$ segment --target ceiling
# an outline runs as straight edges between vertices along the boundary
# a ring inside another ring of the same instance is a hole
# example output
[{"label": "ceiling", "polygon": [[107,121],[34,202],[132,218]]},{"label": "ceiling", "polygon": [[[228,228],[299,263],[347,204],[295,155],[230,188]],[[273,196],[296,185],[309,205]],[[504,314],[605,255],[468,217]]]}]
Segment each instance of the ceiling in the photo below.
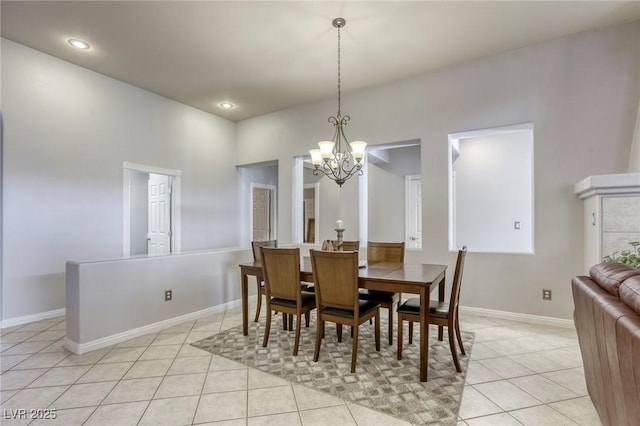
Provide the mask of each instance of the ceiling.
[{"label": "ceiling", "polygon": [[[345,92],[382,84],[473,59],[502,52],[573,33],[640,19],[640,1],[485,2],[367,1],[317,2],[303,1],[160,1],[43,1],[1,1],[1,33],[3,37],[196,108],[236,121],[337,95],[337,34],[331,19],[340,16],[348,21],[342,32],[342,88]],[[91,49],[84,51],[71,48],[66,41],[70,38],[80,38],[91,44]],[[226,111],[218,108],[222,101],[232,102],[236,107]]]}]

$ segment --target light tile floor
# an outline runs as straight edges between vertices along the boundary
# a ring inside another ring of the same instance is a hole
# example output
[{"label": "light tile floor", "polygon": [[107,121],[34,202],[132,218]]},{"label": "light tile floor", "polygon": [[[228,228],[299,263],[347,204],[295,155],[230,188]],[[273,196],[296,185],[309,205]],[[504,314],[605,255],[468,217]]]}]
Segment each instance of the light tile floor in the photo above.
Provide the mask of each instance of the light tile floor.
[{"label": "light tile floor", "polygon": [[[80,356],[72,354],[62,347],[66,327],[62,317],[0,330],[0,423],[8,425],[186,425],[197,424],[220,425],[408,425],[406,422],[308,388],[289,383],[281,379],[190,346],[192,342],[241,324],[240,309],[234,308],[211,316],[179,325]],[[476,333],[459,415],[459,426],[498,425],[601,425],[587,393],[575,331],[466,314],[461,316],[461,328]],[[56,419],[37,418],[55,412]]]}]

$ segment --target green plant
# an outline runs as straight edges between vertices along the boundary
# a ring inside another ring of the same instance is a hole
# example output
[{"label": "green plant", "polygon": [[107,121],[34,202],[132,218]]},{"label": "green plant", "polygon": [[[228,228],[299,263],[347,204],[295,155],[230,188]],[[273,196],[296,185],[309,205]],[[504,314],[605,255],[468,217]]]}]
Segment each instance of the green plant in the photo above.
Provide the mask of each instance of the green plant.
[{"label": "green plant", "polygon": [[640,241],[629,242],[633,249],[627,250],[617,251],[603,258],[604,262],[618,262],[633,266],[634,267],[640,269]]}]

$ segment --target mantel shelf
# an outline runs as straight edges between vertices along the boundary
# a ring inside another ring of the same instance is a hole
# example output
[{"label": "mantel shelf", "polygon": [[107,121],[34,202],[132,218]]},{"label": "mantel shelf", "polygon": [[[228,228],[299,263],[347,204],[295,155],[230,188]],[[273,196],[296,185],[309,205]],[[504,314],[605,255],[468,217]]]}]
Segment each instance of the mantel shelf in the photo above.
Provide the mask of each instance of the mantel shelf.
[{"label": "mantel shelf", "polygon": [[626,194],[640,194],[640,173],[626,173],[622,174],[596,175],[587,177],[574,185],[574,193],[582,199],[596,195],[609,194],[625,195]]}]

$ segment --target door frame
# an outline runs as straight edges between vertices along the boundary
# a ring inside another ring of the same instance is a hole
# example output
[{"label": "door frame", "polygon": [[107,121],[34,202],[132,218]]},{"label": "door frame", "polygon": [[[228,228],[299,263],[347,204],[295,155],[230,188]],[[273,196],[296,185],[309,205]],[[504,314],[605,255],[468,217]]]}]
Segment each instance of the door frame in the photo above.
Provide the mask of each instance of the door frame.
[{"label": "door frame", "polygon": [[181,247],[181,170],[164,168],[128,162],[123,162],[123,256],[127,257],[130,256],[130,245],[131,219],[130,215],[131,201],[131,173],[136,172],[162,174],[170,176],[172,184],[171,209],[171,253],[180,253]]},{"label": "door frame", "polygon": [[269,238],[272,240],[277,239],[277,225],[276,214],[277,186],[274,185],[251,182],[249,186],[250,187],[249,206],[249,235],[250,239],[249,242],[251,242],[253,238],[253,194],[254,188],[268,189],[270,193],[270,204],[269,209],[270,219],[269,217],[270,234]]}]

